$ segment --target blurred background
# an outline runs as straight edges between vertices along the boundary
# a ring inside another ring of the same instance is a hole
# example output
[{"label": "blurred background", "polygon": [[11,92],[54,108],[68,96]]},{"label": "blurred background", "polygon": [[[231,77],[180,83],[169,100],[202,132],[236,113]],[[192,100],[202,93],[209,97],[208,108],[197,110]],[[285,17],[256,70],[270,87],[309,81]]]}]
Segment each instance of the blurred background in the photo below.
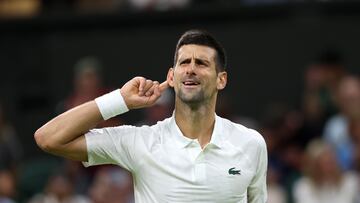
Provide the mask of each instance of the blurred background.
[{"label": "blurred background", "polygon": [[[311,0],[89,0],[0,0],[0,203],[127,203],[134,202],[131,176],[124,170],[110,166],[84,168],[81,164],[48,155],[38,149],[32,135],[41,125],[60,113],[121,86],[130,79],[138,75],[161,81],[165,80],[168,68],[172,66],[176,42],[182,33],[191,28],[205,29],[214,34],[227,50],[228,58],[229,84],[219,97],[217,114],[258,130],[267,141],[269,156],[268,183],[269,203],[351,203],[360,202],[359,172],[360,156],[360,84],[359,80],[360,66],[360,5],[360,1]],[[173,92],[169,91],[156,105],[150,108],[132,111],[101,124],[97,127],[125,124],[139,125],[155,123],[171,114],[173,107]]]}]

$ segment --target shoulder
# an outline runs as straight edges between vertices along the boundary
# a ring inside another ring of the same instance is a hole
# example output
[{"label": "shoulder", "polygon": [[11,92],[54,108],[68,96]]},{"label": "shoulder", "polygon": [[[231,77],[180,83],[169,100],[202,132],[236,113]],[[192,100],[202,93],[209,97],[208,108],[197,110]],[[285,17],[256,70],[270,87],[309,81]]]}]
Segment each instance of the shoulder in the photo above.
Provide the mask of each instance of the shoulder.
[{"label": "shoulder", "polygon": [[162,142],[162,140],[164,136],[162,135],[168,134],[170,127],[171,118],[167,118],[165,119],[156,123],[157,124],[151,125],[133,126],[119,126],[119,129],[127,129],[135,132],[133,134],[138,140],[142,140],[146,143],[150,144],[150,145],[155,143]]},{"label": "shoulder", "polygon": [[342,127],[347,125],[347,121],[346,117],[340,114],[336,114],[338,115],[335,115],[329,118],[325,124],[325,129],[338,128],[342,128]]},{"label": "shoulder", "polygon": [[144,125],[140,126],[130,125],[122,125],[113,127],[109,127],[93,129],[92,128],[91,132],[99,134],[121,135],[130,135],[135,136],[133,135],[140,136],[144,135],[148,136],[153,134],[157,134],[167,128],[170,118],[166,118],[166,119],[157,122],[156,124],[152,125]]},{"label": "shoulder", "polygon": [[247,127],[241,124],[233,122],[227,119],[219,117],[220,118],[223,125],[224,131],[228,133],[227,138],[231,143],[234,143],[234,145],[244,145],[250,144],[253,146],[255,145],[262,148],[266,148],[266,144],[264,139],[262,135],[257,131],[253,129]]},{"label": "shoulder", "polygon": [[158,132],[160,131],[161,132],[165,130],[168,130],[171,122],[171,117],[170,117],[168,118],[167,118],[161,121],[159,121],[154,125],[148,127],[152,128],[150,129],[155,131]]},{"label": "shoulder", "polygon": [[147,145],[151,145],[161,140],[161,135],[166,134],[164,132],[167,128],[170,119],[164,119],[163,121],[159,121],[157,124],[149,126],[149,125],[138,126],[130,125],[123,125],[119,126],[102,128],[94,129],[90,130],[86,135],[87,140],[92,140],[103,143],[107,142],[120,143],[141,143]]},{"label": "shoulder", "polygon": [[332,117],[325,123],[323,135],[324,135],[326,139],[334,141],[341,139],[342,139],[343,136],[347,137],[348,135],[347,122],[346,118],[342,115],[339,114]]}]

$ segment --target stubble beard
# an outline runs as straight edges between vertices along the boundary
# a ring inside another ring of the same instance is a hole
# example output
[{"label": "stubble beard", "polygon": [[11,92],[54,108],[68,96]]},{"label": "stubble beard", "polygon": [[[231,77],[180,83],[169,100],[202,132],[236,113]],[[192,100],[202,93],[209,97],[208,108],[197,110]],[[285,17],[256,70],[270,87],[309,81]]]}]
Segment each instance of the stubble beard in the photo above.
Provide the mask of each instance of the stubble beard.
[{"label": "stubble beard", "polygon": [[186,93],[181,89],[179,89],[178,94],[179,99],[184,103],[187,104],[191,105],[195,105],[199,104],[204,103],[206,99],[205,100],[205,95],[204,91],[200,90],[196,92]]}]

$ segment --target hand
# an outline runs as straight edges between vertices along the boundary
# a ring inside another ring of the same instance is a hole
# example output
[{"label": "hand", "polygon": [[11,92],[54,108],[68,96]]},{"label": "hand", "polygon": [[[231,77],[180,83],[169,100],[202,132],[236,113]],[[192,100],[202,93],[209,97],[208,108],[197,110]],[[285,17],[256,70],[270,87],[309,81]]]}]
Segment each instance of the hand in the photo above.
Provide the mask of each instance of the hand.
[{"label": "hand", "polygon": [[163,91],[169,87],[168,82],[166,81],[160,84],[159,83],[158,81],[154,81],[146,79],[143,77],[135,77],[126,83],[120,90],[121,93],[124,99],[126,104],[129,109],[134,109],[146,107],[153,105],[160,97]]}]

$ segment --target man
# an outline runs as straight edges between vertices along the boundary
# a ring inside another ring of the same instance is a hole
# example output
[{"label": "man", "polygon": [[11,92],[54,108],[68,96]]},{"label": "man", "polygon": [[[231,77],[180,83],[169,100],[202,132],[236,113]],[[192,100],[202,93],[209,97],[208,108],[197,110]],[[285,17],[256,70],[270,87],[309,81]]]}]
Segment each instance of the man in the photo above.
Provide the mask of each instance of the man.
[{"label": "man", "polygon": [[[217,116],[215,112],[215,108],[218,91],[224,89],[227,83],[226,60],[224,51],[220,44],[207,32],[196,30],[190,30],[182,35],[176,47],[174,67],[169,69],[166,82],[161,83],[140,77],[136,77],[129,81],[121,88],[87,103],[83,104],[60,115],[41,127],[35,134],[36,143],[45,151],[68,158],[83,161],[86,166],[101,164],[116,164],[128,170],[133,174],[135,195],[136,202],[146,203],[159,202],[216,202],[220,203],[241,202],[266,202],[266,182],[267,156],[266,145],[262,136],[255,131]],[[125,112],[129,109],[143,108],[153,105],[168,86],[174,88],[175,94],[175,109],[172,117],[159,122],[155,125],[138,127],[128,126],[89,130],[101,121]]]}]

